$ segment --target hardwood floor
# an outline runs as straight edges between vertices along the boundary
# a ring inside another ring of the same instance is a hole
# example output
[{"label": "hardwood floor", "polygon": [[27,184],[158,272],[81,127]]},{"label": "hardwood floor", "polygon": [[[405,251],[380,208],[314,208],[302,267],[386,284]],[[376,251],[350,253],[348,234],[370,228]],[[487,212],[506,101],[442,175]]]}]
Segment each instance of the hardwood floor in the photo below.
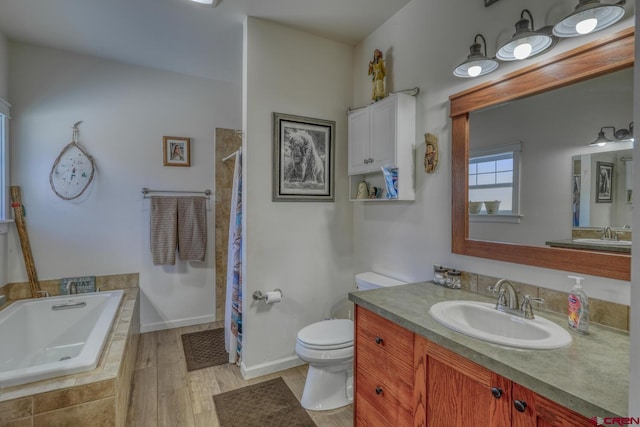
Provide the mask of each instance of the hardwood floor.
[{"label": "hardwood floor", "polygon": [[[248,380],[243,379],[238,366],[228,364],[187,372],[181,341],[181,334],[222,326],[224,322],[216,322],[207,324],[141,334],[141,336],[134,376],[131,400],[127,420],[127,427],[219,427],[212,395],[281,376],[297,398],[301,398],[306,376],[307,365]],[[332,411],[308,412],[318,427],[352,427],[353,415],[352,405]]]}]

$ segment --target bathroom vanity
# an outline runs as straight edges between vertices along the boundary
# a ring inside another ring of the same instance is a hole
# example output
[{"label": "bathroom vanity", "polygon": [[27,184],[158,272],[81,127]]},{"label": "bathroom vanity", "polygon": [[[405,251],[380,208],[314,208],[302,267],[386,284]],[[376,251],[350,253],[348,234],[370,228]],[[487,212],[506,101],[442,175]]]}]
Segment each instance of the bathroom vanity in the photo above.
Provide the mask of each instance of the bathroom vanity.
[{"label": "bathroom vanity", "polygon": [[[593,325],[591,336],[574,335],[572,345],[554,350],[525,350],[496,345],[465,336],[438,324],[429,313],[429,308],[437,302],[455,300],[492,301],[477,294],[440,287],[427,281],[393,288],[351,293],[349,298],[356,304],[354,425],[415,425],[438,426],[448,425],[499,426],[592,426],[591,417],[623,417],[627,414],[628,372],[628,335]],[[544,312],[542,316],[564,326],[566,318]],[[605,360],[615,360],[615,363],[601,363]]]}]

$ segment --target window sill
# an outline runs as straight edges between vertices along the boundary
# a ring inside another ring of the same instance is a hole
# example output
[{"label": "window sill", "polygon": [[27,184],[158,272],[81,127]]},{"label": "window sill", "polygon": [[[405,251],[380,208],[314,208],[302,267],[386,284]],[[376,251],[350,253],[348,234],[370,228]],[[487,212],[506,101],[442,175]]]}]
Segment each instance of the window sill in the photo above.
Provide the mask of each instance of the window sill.
[{"label": "window sill", "polygon": [[469,222],[481,222],[504,223],[520,223],[523,215],[517,214],[469,214]]},{"label": "window sill", "polygon": [[0,234],[4,234],[8,233],[9,228],[9,224],[13,223],[14,221],[13,219],[10,219],[6,220],[0,220]]}]

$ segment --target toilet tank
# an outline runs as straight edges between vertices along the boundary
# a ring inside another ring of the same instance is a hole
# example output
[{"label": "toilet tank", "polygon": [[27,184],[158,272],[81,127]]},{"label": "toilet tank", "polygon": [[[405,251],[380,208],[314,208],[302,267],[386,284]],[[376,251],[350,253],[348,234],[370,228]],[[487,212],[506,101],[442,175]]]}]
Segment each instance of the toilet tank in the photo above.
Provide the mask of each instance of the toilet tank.
[{"label": "toilet tank", "polygon": [[358,290],[366,290],[387,287],[402,285],[407,283],[399,280],[398,280],[373,272],[363,272],[355,276],[355,280],[356,284]]}]

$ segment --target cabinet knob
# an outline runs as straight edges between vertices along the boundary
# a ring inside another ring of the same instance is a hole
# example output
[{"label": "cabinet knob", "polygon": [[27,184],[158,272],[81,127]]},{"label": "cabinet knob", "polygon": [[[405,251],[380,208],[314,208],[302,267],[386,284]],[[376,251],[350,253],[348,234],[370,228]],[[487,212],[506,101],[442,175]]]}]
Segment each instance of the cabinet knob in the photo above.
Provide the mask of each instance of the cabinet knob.
[{"label": "cabinet knob", "polygon": [[491,390],[492,395],[497,399],[501,398],[503,393],[503,391],[501,388],[497,387],[493,387]]},{"label": "cabinet knob", "polygon": [[372,158],[370,158],[368,159],[369,163],[371,163],[375,160]]},{"label": "cabinet knob", "polygon": [[515,409],[519,412],[525,412],[527,405],[525,401],[515,400],[514,403]]},{"label": "cabinet knob", "polygon": [[376,344],[382,344],[383,340],[383,338],[376,336],[375,341]]},{"label": "cabinet knob", "polygon": [[369,159],[365,159],[364,162],[366,164],[370,163],[369,162]]},{"label": "cabinet knob", "polygon": [[382,393],[383,391],[381,387],[377,386],[379,387],[376,387],[375,391],[377,395],[383,394]]}]

